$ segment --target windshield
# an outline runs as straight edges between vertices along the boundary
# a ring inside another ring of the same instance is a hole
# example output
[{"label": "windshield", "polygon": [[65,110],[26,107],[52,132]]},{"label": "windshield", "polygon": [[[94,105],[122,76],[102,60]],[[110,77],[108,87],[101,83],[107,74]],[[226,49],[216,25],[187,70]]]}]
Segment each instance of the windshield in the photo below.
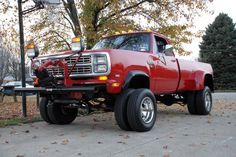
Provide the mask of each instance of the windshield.
[{"label": "windshield", "polygon": [[113,36],[101,39],[92,49],[94,50],[105,49],[118,49],[136,51],[146,52],[150,51],[150,34],[148,33],[141,33],[137,34],[127,34],[115,36]]}]

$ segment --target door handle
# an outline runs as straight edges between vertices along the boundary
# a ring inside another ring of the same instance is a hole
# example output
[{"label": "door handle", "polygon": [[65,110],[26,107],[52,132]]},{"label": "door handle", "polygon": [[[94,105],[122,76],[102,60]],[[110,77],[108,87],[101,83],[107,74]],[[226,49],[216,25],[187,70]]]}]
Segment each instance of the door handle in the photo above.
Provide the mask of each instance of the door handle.
[{"label": "door handle", "polygon": [[171,62],[176,62],[176,59],[172,59]]}]

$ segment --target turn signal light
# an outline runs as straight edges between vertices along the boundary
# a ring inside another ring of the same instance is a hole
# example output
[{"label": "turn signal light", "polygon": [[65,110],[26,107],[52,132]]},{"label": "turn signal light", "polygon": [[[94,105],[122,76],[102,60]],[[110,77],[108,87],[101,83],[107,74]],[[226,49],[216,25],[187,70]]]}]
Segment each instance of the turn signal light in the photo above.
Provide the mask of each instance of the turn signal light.
[{"label": "turn signal light", "polygon": [[120,83],[116,82],[114,83],[112,83],[112,87],[119,87],[120,85]]},{"label": "turn signal light", "polygon": [[76,43],[80,42],[80,38],[76,37],[74,38],[72,38],[72,43]]},{"label": "turn signal light", "polygon": [[100,76],[99,75],[98,80],[103,81],[109,80],[108,79],[108,77],[106,76]]},{"label": "turn signal light", "polygon": [[30,43],[25,47],[28,49],[34,49],[35,47],[36,46],[32,43]]}]

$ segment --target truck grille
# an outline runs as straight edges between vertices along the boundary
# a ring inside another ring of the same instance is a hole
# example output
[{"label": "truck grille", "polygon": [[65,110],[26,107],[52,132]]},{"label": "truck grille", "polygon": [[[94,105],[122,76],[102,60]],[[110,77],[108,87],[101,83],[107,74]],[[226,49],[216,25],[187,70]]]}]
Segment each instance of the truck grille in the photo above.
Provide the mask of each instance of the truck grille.
[{"label": "truck grille", "polygon": [[[70,76],[81,76],[85,75],[92,74],[93,70],[92,69],[92,59],[91,55],[84,55],[80,57],[76,65],[72,71]],[[49,73],[55,77],[63,77],[64,75],[64,71],[62,67],[58,67],[53,66],[49,67],[48,66],[47,70]],[[68,64],[69,69],[68,67],[69,72],[71,71],[72,67],[76,61],[77,59],[77,57],[73,57],[75,56],[71,57],[69,57],[62,60],[66,61]],[[41,60],[41,63],[44,63],[48,60],[44,59],[46,60]]]}]

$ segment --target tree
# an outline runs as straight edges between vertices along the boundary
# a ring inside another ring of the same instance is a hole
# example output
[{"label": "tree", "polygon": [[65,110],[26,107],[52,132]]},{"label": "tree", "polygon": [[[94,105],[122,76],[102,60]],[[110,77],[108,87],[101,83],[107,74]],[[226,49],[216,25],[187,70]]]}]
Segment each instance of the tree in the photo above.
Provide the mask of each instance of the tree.
[{"label": "tree", "polygon": [[[22,77],[21,72],[21,68],[20,59],[14,56],[11,56],[10,60],[8,61],[10,62],[9,69],[10,67],[9,75],[11,75],[14,79],[15,80],[21,80],[21,75]],[[26,68],[26,76],[29,72],[28,70],[27,72],[28,67],[24,67]]]},{"label": "tree", "polygon": [[9,68],[10,62],[9,64],[10,53],[5,49],[1,47],[0,48],[0,86],[3,82],[4,78],[8,76],[9,74],[9,70],[10,72]]},{"label": "tree", "polygon": [[[86,40],[89,48],[100,38],[104,35],[112,34],[117,31],[132,29],[133,30],[141,30],[151,28],[164,34],[173,40],[173,43],[180,53],[185,53],[181,45],[183,43],[189,43],[195,34],[188,29],[192,27],[192,20],[203,11],[207,11],[207,4],[213,0],[197,0],[193,1],[187,0],[130,0],[126,1],[118,0],[62,0],[63,4],[62,7],[56,8],[48,8],[45,10],[40,10],[23,19],[29,23],[26,29],[29,32],[33,32],[26,37],[26,40],[33,40],[37,43],[40,43],[44,51],[59,50],[68,49],[72,33],[75,36],[82,35]],[[7,0],[3,0],[1,3],[3,12],[9,12],[15,9],[13,2],[8,2]],[[54,13],[56,13],[57,20],[49,20],[49,17]],[[13,16],[11,21],[8,17],[8,22],[13,22],[18,20],[12,20],[16,17]],[[149,23],[145,25],[144,23]]]},{"label": "tree", "polygon": [[[17,43],[17,45],[14,45],[14,41],[9,41],[7,37],[8,32],[0,29],[0,67],[0,84],[2,84],[3,79],[8,76],[12,76],[14,79],[15,80],[21,80],[21,73],[20,68],[21,70],[20,63],[20,58],[18,53],[16,53],[20,51],[19,50],[17,47],[19,47]],[[27,71],[26,72],[27,74]]]},{"label": "tree", "polygon": [[212,65],[214,72],[215,85],[216,89],[236,89],[236,33],[235,24],[234,24],[232,19],[226,14],[222,13],[220,13],[216,18],[214,22],[207,27],[205,35],[202,38],[203,40],[200,45],[200,60],[204,62],[210,63]]}]

